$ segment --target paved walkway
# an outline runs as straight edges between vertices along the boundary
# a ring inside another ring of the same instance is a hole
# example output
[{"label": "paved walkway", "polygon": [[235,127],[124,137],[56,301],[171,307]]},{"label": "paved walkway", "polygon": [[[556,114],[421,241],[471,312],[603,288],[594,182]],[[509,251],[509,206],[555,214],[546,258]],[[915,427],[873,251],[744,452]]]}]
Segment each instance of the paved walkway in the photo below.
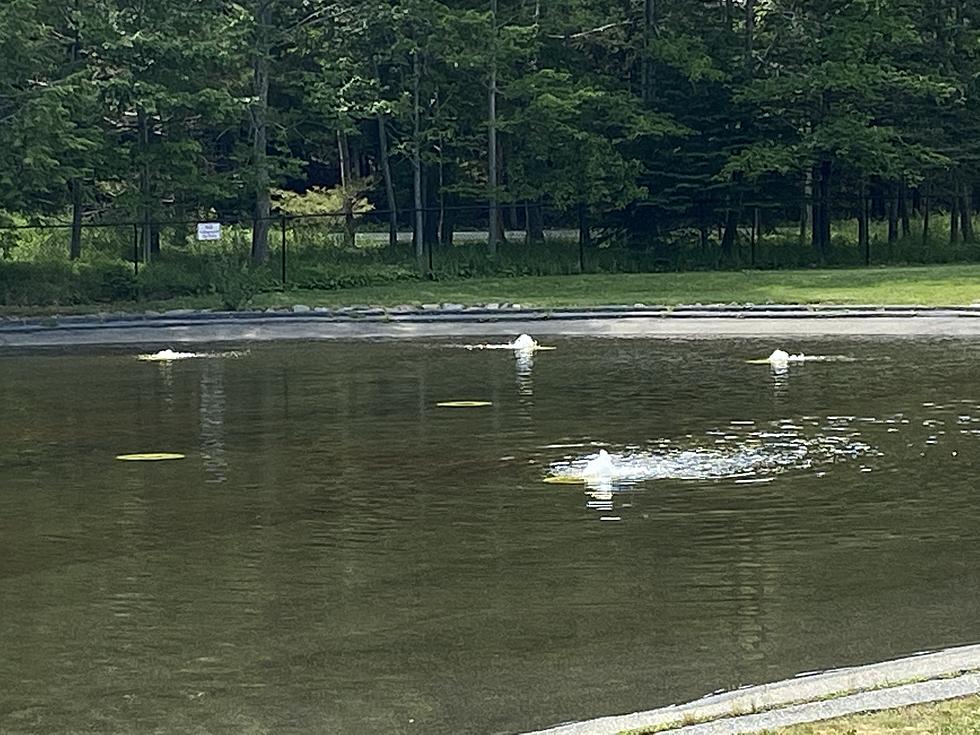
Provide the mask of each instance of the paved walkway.
[{"label": "paved walkway", "polygon": [[584,336],[673,338],[790,337],[980,337],[980,306],[940,308],[922,307],[812,307],[768,305],[755,307],[695,306],[669,308],[641,306],[543,310],[512,307],[464,307],[457,305],[435,305],[422,309],[403,307],[387,310],[370,307],[314,310],[299,306],[289,310],[258,312],[209,312],[175,311],[163,313],[0,320],[0,346],[44,346],[98,344],[161,344],[333,339],[510,336],[525,332],[537,336]]},{"label": "paved walkway", "polygon": [[[614,735],[635,729],[668,727],[657,735],[732,735],[828,719],[863,712],[874,711],[959,697],[980,692],[980,645],[962,647],[865,666],[854,667],[805,676],[707,697],[691,703],[652,710],[561,725],[525,735]],[[692,723],[670,729],[668,725]]]}]

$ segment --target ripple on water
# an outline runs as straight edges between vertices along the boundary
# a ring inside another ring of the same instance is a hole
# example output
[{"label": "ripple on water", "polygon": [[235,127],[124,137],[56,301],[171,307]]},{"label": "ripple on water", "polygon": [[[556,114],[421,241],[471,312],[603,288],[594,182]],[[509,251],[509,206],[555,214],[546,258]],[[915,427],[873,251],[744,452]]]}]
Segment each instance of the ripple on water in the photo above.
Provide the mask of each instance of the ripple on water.
[{"label": "ripple on water", "polygon": [[[627,485],[656,480],[717,480],[729,478],[756,480],[778,473],[796,470],[811,470],[815,467],[877,454],[876,450],[856,432],[837,425],[823,427],[819,432],[807,431],[805,426],[783,422],[775,422],[768,427],[735,432],[708,431],[700,441],[693,437],[681,442],[659,439],[648,442],[656,448],[628,447],[621,451],[609,452],[613,465],[612,475],[603,479],[618,485]],[[598,455],[568,457],[550,464],[550,474],[588,480],[586,467]]]}]

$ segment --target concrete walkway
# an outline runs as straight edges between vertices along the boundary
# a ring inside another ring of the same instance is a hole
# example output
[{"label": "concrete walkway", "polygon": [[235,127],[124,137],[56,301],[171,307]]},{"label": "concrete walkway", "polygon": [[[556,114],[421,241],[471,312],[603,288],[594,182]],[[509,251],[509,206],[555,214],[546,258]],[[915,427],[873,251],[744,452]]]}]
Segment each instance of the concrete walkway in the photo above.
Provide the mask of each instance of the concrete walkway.
[{"label": "concrete walkway", "polygon": [[746,306],[624,307],[616,306],[581,309],[524,309],[517,307],[468,307],[446,304],[419,309],[407,307],[388,309],[358,307],[329,310],[298,306],[288,310],[257,312],[173,312],[0,320],[0,347],[102,344],[179,344],[284,340],[504,336],[526,332],[536,336],[591,336],[665,338],[806,337],[980,337],[980,306],[938,308],[930,307],[813,307],[786,305]]},{"label": "concrete walkway", "polygon": [[962,647],[875,664],[820,673],[710,696],[691,703],[652,710],[561,725],[525,735],[612,735],[644,728],[679,735],[732,735],[834,718],[856,713],[882,710],[980,693],[980,645]]}]

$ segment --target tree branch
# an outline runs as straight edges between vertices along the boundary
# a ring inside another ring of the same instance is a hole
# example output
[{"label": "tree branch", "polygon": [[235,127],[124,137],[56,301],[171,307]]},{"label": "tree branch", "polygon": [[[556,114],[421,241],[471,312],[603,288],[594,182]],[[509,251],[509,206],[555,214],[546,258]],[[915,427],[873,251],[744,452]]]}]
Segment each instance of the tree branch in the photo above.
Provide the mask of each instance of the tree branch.
[{"label": "tree branch", "polygon": [[634,24],[632,20],[624,20],[626,21],[613,22],[594,28],[569,34],[547,34],[546,38],[568,41],[602,33],[615,28]]}]

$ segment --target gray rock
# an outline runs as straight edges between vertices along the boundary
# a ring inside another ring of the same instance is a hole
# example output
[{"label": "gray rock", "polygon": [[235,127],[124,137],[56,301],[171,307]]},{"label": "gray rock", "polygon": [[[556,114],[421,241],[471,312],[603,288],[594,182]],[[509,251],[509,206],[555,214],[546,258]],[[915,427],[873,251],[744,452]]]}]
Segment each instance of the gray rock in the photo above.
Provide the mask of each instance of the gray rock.
[{"label": "gray rock", "polygon": [[192,309],[176,309],[174,310],[169,310],[164,312],[164,316],[169,316],[173,317],[182,316],[188,316],[193,314],[196,312]]},{"label": "gray rock", "polygon": [[311,311],[311,307],[307,305],[297,304],[292,307],[292,311],[295,313],[306,313]]},{"label": "gray rock", "polygon": [[489,303],[484,306],[485,309],[490,310],[499,310],[501,307],[499,303]]},{"label": "gray rock", "polygon": [[453,303],[443,303],[441,308],[445,311],[461,311],[465,308],[463,304]]},{"label": "gray rock", "polygon": [[318,306],[320,307],[315,307],[313,311],[317,313],[329,313],[330,309],[328,307]]},{"label": "gray rock", "polygon": [[437,304],[430,303],[428,304],[423,304],[422,307],[423,310],[430,311],[439,310],[441,305]]}]

